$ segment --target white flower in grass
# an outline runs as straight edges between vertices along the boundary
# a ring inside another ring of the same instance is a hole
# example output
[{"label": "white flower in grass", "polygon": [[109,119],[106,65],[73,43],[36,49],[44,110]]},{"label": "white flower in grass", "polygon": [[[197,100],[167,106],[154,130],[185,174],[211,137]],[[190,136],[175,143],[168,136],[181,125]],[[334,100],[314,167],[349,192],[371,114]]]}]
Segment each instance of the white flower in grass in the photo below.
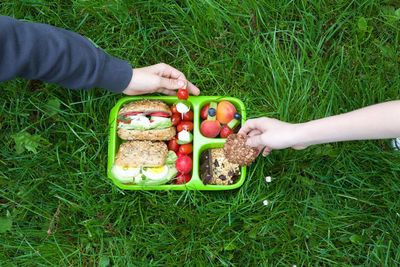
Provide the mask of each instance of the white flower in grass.
[{"label": "white flower in grass", "polygon": [[266,176],[265,179],[266,183],[270,183],[272,180],[271,176]]},{"label": "white flower in grass", "polygon": [[400,151],[400,138],[394,138],[396,139],[392,139],[391,144],[393,149],[399,151]]},{"label": "white flower in grass", "polygon": [[268,200],[264,200],[263,203],[264,206],[266,206],[270,203],[269,202]]}]

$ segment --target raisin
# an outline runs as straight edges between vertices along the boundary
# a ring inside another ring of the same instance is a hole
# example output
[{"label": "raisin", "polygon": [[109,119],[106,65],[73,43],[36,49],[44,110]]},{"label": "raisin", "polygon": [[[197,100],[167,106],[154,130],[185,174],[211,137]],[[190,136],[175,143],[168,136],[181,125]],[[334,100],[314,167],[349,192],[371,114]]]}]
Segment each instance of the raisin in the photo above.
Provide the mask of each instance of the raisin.
[{"label": "raisin", "polygon": [[219,167],[220,166],[218,161],[219,160],[215,159],[214,164],[215,167]]}]

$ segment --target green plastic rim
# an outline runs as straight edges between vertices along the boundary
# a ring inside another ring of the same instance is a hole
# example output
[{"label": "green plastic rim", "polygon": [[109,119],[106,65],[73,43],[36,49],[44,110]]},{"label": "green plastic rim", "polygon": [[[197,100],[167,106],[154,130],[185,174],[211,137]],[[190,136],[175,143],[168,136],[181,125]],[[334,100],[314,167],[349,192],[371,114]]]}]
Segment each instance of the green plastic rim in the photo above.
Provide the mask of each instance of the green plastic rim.
[{"label": "green plastic rim", "polygon": [[241,167],[241,174],[234,184],[230,185],[204,185],[199,175],[200,160],[200,156],[203,151],[207,149],[223,147],[226,139],[220,138],[205,138],[200,132],[200,112],[202,107],[211,101],[218,102],[226,100],[233,104],[241,115],[241,125],[245,124],[246,116],[246,110],[242,101],[236,98],[231,97],[211,96],[190,96],[188,99],[194,114],[193,145],[193,166],[191,179],[188,183],[180,185],[170,184],[151,186],[124,184],[120,182],[112,175],[111,171],[119,146],[122,141],[117,134],[117,119],[118,111],[126,104],[134,101],[146,99],[155,100],[160,100],[170,105],[175,104],[178,100],[176,96],[142,96],[138,97],[124,97],[119,100],[110,112],[109,121],[109,135],[108,156],[107,175],[118,188],[126,190],[206,190],[210,191],[225,190],[230,190],[238,188],[243,184],[246,177],[247,167]]}]

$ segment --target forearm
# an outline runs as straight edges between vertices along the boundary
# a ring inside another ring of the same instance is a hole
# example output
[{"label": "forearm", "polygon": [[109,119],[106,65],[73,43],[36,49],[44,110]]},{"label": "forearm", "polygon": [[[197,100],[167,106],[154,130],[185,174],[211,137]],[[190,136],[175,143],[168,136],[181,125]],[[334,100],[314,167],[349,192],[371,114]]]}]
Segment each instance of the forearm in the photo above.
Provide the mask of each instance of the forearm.
[{"label": "forearm", "polygon": [[306,146],[325,143],[355,140],[380,139],[400,137],[400,101],[392,101],[367,107],[343,114],[303,123],[296,126],[296,146]]},{"label": "forearm", "polygon": [[9,17],[0,16],[0,82],[14,78],[18,76],[30,79],[40,80],[61,85],[68,88],[76,89],[98,87],[104,88],[116,92],[120,92],[126,88],[132,77],[132,67],[126,62],[108,55],[101,50],[97,48],[87,39],[75,33],[44,24],[23,22]]}]

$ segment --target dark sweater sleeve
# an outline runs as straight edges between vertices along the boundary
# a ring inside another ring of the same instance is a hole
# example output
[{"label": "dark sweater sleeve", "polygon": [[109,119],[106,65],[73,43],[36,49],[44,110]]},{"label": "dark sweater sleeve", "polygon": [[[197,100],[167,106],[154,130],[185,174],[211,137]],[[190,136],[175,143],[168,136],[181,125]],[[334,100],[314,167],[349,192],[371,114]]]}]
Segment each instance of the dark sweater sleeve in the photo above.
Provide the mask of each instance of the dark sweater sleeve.
[{"label": "dark sweater sleeve", "polygon": [[0,16],[0,81],[4,81],[12,79],[18,76],[28,79],[40,80],[51,83],[55,83],[68,88],[75,89],[88,89],[94,87],[99,87],[115,92],[122,92],[128,85],[132,77],[132,68],[128,62],[116,58],[108,55],[102,50],[97,48],[87,39],[75,33],[65,30],[44,24],[24,22],[8,17]]}]

